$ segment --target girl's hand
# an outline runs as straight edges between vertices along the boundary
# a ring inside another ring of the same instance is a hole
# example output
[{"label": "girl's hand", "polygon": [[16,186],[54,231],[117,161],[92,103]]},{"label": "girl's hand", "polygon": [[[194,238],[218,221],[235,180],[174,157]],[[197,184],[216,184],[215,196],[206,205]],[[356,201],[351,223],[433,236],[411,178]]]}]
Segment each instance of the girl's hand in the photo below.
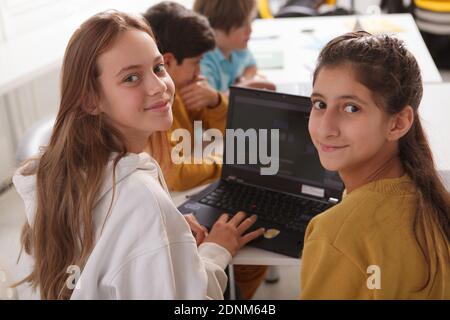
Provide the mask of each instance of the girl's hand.
[{"label": "girl's hand", "polygon": [[255,222],[258,216],[254,215],[247,218],[245,212],[239,212],[230,219],[228,214],[222,214],[213,226],[208,236],[206,237],[205,242],[212,242],[222,246],[229,251],[233,257],[239,249],[249,242],[264,234],[265,230],[261,228],[243,235]]},{"label": "girl's hand", "polygon": [[185,214],[184,216],[191,230],[193,235],[196,240],[197,246],[199,246],[205,239],[208,235],[208,233],[207,228],[199,224],[199,223],[193,214]]}]

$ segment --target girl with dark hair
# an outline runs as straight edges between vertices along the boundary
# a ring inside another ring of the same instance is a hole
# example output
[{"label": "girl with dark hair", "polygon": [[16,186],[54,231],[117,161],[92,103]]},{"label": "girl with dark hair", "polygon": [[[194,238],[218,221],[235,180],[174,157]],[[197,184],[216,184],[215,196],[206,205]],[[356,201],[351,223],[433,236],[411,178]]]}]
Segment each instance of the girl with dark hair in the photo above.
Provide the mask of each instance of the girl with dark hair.
[{"label": "girl with dark hair", "polygon": [[356,32],[334,38],[321,52],[314,75],[311,112],[309,126],[310,134],[319,154],[322,165],[329,170],[338,171],[346,187],[342,202],[313,219],[307,229],[302,260],[301,285],[301,298],[308,299],[450,299],[450,198],[435,169],[430,148],[422,128],[418,112],[423,90],[421,76],[417,62],[402,41],[390,36]]}]

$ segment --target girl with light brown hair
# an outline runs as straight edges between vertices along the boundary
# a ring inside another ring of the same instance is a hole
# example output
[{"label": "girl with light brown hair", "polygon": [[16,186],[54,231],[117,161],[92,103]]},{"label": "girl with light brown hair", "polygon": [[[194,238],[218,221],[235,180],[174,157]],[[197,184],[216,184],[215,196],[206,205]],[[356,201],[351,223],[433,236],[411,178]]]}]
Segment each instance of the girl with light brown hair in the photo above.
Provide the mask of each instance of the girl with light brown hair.
[{"label": "girl with light brown hair", "polygon": [[24,296],[45,299],[187,299],[222,298],[226,282],[225,267],[239,248],[263,232],[259,230],[243,235],[254,222],[256,217],[245,218],[245,214],[239,213],[229,220],[224,214],[205,238],[198,232],[196,242],[186,221],[172,202],[157,162],[143,151],[150,136],[157,141],[172,124],[171,108],[174,94],[174,84],[164,68],[164,61],[155,44],[153,33],[143,20],[120,12],[110,11],[95,15],[82,24],[72,36],[67,47],[62,67],[61,98],[58,114],[50,142],[35,159],[30,160],[14,175],[14,184],[24,200],[28,220],[23,229],[22,240],[24,249],[32,258],[31,273],[17,285]]}]

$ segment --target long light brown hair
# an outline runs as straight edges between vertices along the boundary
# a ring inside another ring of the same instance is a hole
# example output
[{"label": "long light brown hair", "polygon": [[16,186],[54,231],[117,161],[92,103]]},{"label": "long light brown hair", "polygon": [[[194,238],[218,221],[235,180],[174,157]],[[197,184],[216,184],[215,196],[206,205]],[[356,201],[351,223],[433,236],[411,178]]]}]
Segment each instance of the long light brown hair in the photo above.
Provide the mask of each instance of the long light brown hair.
[{"label": "long light brown hair", "polygon": [[[41,299],[69,299],[72,293],[66,285],[68,267],[73,265],[83,268],[95,244],[95,227],[93,223],[93,209],[105,176],[105,168],[113,152],[118,154],[114,159],[114,172],[118,162],[127,152],[124,136],[107,121],[102,113],[96,115],[92,111],[98,104],[100,96],[98,57],[110,48],[120,33],[127,30],[136,29],[147,33],[154,39],[153,33],[144,20],[116,11],[107,11],[98,14],[85,21],[73,34],[66,49],[62,69],[60,105],[50,142],[40,158],[36,172],[30,172],[25,174],[36,174],[36,208],[34,224],[25,224],[22,233],[22,245],[26,252],[33,255],[35,262],[32,273],[18,284],[29,282],[35,288],[39,288]],[[155,133],[152,138],[156,141],[161,141],[165,133]],[[115,191],[113,187],[113,199]]]},{"label": "long light brown hair", "polygon": [[421,73],[417,62],[413,55],[407,50],[403,42],[397,38],[386,35],[372,35],[366,32],[361,31],[342,35],[330,41],[320,54],[318,62],[314,75],[314,81],[322,68],[339,66],[345,64],[349,64],[360,82],[371,90],[378,106],[382,107],[384,111],[391,115],[399,113],[408,105],[414,109],[414,122],[408,133],[399,140],[399,155],[403,166],[407,174],[414,182],[417,188],[418,196],[417,210],[415,216],[414,229],[417,241],[429,266],[429,282],[433,281],[438,269],[444,267],[448,268],[450,264],[450,196],[442,182],[435,168],[431,150],[422,127],[418,111],[423,92]]}]

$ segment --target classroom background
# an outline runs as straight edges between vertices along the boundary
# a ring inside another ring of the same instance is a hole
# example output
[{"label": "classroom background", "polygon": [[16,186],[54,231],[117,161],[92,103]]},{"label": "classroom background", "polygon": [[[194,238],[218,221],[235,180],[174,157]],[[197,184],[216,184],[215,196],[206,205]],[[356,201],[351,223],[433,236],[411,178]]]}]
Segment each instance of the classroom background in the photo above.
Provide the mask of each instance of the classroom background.
[{"label": "classroom background", "polygon": [[[14,298],[14,292],[6,292],[6,287],[16,261],[19,245],[20,229],[25,220],[23,202],[10,183],[11,176],[24,156],[24,146],[40,135],[38,127],[45,127],[57,112],[59,96],[59,82],[60,68],[66,44],[77,25],[96,12],[111,8],[128,12],[141,13],[159,0],[132,0],[128,1],[110,0],[0,0],[0,299]],[[289,44],[288,48],[275,24],[271,25],[268,21],[275,17],[311,16],[320,15],[324,19],[333,19],[335,14],[357,14],[345,16],[338,26],[350,29],[357,23],[368,31],[397,33],[413,46],[417,46],[413,51],[422,69],[425,84],[429,84],[429,89],[425,88],[425,93],[431,101],[444,105],[445,110],[450,110],[449,100],[450,85],[450,12],[437,14],[422,20],[420,14],[415,15],[415,20],[400,8],[399,4],[409,5],[410,1],[380,0],[330,1],[320,11],[310,12],[307,6],[304,12],[295,7],[287,8],[286,4],[303,4],[309,1],[259,1],[259,16],[255,23],[249,46],[256,58],[258,67],[267,78],[277,84],[280,91],[302,93],[307,94],[310,87],[310,72],[318,52],[340,29],[333,28],[330,24],[315,21],[312,25],[318,26],[313,33],[307,29],[299,40]],[[277,281],[273,283],[263,282],[253,299],[296,299],[299,295],[299,265],[286,265],[277,267]],[[435,152],[439,149],[438,161],[444,171],[449,172],[449,148],[436,142]],[[300,63],[292,58],[288,51],[302,50],[304,57]],[[191,8],[193,0],[177,0],[185,6]],[[398,19],[389,19],[388,13],[401,13]],[[444,127],[434,129],[443,133]],[[290,73],[285,72],[290,68]]]}]

